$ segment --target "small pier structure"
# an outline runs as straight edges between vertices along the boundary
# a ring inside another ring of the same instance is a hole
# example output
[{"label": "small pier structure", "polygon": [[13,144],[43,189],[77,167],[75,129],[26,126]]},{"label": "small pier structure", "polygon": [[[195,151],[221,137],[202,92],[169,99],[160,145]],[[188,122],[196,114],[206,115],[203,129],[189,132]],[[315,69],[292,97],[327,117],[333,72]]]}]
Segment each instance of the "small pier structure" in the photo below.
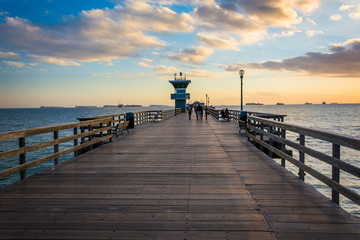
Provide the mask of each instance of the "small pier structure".
[{"label": "small pier structure", "polygon": [[185,74],[184,77],[181,71],[178,77],[176,73],[174,75],[174,80],[169,80],[169,82],[173,85],[175,92],[176,93],[171,94],[171,99],[174,100],[175,100],[175,108],[181,108],[183,113],[184,112],[186,111],[186,100],[189,99],[190,99],[190,93],[186,93],[186,89],[187,87],[191,82],[191,80],[187,80]]},{"label": "small pier structure", "polygon": [[[189,120],[185,114],[173,115],[165,121],[143,123],[130,130],[130,134],[124,134],[110,143],[78,156],[65,163],[1,190],[0,195],[0,239],[197,239],[255,239],[259,240],[320,239],[360,239],[360,222],[346,212],[336,204],[321,194],[259,150],[244,137],[239,136],[237,123],[229,122],[221,122],[212,117],[207,120]],[[103,135],[99,140],[106,141]],[[59,144],[59,138],[54,143]]]}]

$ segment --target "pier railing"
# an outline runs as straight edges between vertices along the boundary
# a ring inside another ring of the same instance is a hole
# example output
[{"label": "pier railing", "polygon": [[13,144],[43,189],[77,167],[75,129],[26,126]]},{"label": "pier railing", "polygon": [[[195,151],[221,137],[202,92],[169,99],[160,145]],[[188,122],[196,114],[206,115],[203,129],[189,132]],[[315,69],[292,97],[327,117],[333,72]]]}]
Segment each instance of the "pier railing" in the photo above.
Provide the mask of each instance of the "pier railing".
[{"label": "pier railing", "polygon": [[[281,158],[281,164],[284,168],[287,161],[295,166],[299,169],[298,175],[300,179],[304,181],[306,172],[332,189],[331,200],[339,205],[339,195],[341,194],[360,206],[360,196],[359,194],[340,183],[341,171],[345,172],[360,180],[360,168],[350,164],[345,161],[341,160],[340,151],[343,147],[360,151],[360,139],[355,138],[343,135],[300,126],[292,124],[283,123],[285,115],[274,114],[254,112],[247,112],[247,117],[245,121],[239,119],[240,110],[229,110],[229,120],[233,120],[242,124],[246,129],[246,134],[249,140],[271,157],[276,158]],[[308,138],[324,141],[331,144],[331,155],[316,150],[304,145]],[[307,155],[330,166],[331,168],[331,177],[308,165],[305,160]],[[219,109],[212,108],[209,113],[218,120],[222,120],[222,116]],[[291,141],[286,135],[294,134],[298,134],[297,141]],[[292,156],[292,151],[287,149],[287,147],[298,151],[298,159]]]},{"label": "pier railing", "polygon": [[[126,121],[126,114],[114,114],[112,115],[107,115],[78,118],[80,122],[53,126],[16,131],[4,133],[0,133],[0,142],[9,141],[18,141],[18,148],[14,148],[6,151],[0,152],[0,161],[6,159],[18,156],[19,158],[18,164],[12,164],[13,166],[4,170],[0,171],[0,179],[1,179],[20,172],[20,179],[25,179],[27,169],[32,168],[44,163],[54,160],[54,166],[59,165],[59,157],[72,153],[76,156],[83,152],[91,150],[96,147],[101,145],[107,141],[112,142],[113,131],[117,124],[122,123]],[[136,112],[133,113],[134,119],[134,125],[138,125],[147,122],[158,122],[169,118],[177,114],[181,113],[181,109],[171,109],[169,110],[156,110]],[[34,151],[48,149],[49,147],[53,148],[52,153],[46,156],[41,155],[41,158],[27,162],[27,154]],[[37,137],[42,140],[51,138],[51,140],[41,142],[29,145],[25,139]],[[73,145],[68,143],[73,141]],[[65,144],[67,149],[63,149]]]},{"label": "pier railing", "polygon": [[[275,154],[281,158],[281,164],[284,168],[286,161],[296,166],[299,170],[298,174],[300,179],[304,180],[306,173],[311,175],[332,189],[332,201],[339,204],[339,194],[341,194],[355,203],[360,205],[360,195],[340,183],[341,170],[357,178],[360,178],[360,168],[341,160],[340,151],[341,147],[349,148],[360,151],[360,139],[358,139],[343,135],[300,126],[267,119],[260,117],[247,115],[247,135],[250,140],[258,144],[263,148],[267,149],[271,158]],[[330,155],[305,146],[305,142],[306,138],[310,138],[324,141],[332,144],[332,154]],[[327,164],[332,168],[332,173],[330,177],[306,164],[305,157],[307,155]],[[299,159],[294,158],[286,149],[286,146],[299,151]],[[297,141],[292,141],[286,138],[288,131],[298,135]]]},{"label": "pier railing", "polygon": [[[75,157],[79,151],[84,148],[89,147],[112,138],[111,130],[112,128],[112,118],[100,118],[102,119],[91,120],[83,122],[74,123],[24,130],[5,133],[0,133],[0,141],[18,140],[19,148],[6,151],[0,153],[0,160],[17,156],[19,156],[19,165],[0,171],[0,179],[16,173],[20,173],[20,179],[26,179],[26,170],[54,159],[54,165],[58,165],[60,157],[73,152],[74,152]],[[26,163],[26,154],[33,151],[47,148],[49,147],[53,147],[53,154],[48,155]],[[42,135],[44,134],[52,134],[53,136],[52,140],[47,141],[30,145],[26,145],[26,138],[34,136]],[[58,146],[62,143],[70,142],[73,141],[73,147],[60,151]],[[88,137],[89,141],[79,144],[79,139]],[[79,132],[83,127],[87,127],[87,131]],[[64,137],[59,137],[65,130],[67,132]],[[69,129],[73,134],[69,137]],[[92,138],[96,134],[100,136],[96,138]]]}]

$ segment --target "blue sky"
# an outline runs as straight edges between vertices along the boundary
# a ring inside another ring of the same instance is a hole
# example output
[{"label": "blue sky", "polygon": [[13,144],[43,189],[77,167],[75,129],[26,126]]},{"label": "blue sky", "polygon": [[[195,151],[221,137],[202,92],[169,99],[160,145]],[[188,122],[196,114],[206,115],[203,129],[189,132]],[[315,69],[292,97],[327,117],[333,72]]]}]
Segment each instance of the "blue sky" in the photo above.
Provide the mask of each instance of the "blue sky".
[{"label": "blue sky", "polygon": [[219,0],[187,1],[169,0],[117,1],[19,0],[0,0],[0,107],[37,107],[41,105],[62,106],[118,104],[174,104],[169,98],[173,88],[168,82],[175,72],[183,71],[192,82],[188,88],[192,100],[204,100],[206,92],[210,97],[211,104],[239,104],[240,92],[239,69],[245,69],[244,88],[244,102],[300,104],[307,102],[319,103],[323,102],[360,103],[360,33],[358,29],[360,21],[360,2],[353,0],[340,1],[328,0]]}]

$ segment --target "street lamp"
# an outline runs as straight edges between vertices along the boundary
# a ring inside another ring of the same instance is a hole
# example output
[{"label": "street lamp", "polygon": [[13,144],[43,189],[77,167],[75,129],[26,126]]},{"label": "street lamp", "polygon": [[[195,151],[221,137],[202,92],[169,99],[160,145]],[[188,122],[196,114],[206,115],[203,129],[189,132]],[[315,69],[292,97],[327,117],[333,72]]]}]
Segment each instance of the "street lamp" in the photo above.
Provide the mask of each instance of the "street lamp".
[{"label": "street lamp", "polygon": [[242,68],[239,72],[240,77],[241,81],[241,111],[243,111],[243,77],[245,72]]}]

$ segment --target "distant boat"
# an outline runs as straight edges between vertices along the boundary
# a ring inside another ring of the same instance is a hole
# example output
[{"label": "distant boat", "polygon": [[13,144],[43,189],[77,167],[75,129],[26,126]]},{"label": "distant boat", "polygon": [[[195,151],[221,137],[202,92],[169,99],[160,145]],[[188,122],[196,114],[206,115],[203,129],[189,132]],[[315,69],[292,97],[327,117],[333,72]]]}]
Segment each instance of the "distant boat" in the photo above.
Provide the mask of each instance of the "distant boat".
[{"label": "distant boat", "polygon": [[263,103],[246,103],[246,105],[263,105]]},{"label": "distant boat", "polygon": [[76,105],[75,108],[97,108],[97,106],[80,106]]},{"label": "distant boat", "polygon": [[121,104],[117,104],[119,105],[116,107],[121,108],[125,105]]},{"label": "distant boat", "polygon": [[110,107],[119,107],[116,105],[104,105],[103,107],[105,108]]},{"label": "distant boat", "polygon": [[306,102],[305,105],[311,105],[313,103]]},{"label": "distant boat", "polygon": [[275,105],[284,105],[284,103],[278,103]]},{"label": "distant boat", "polygon": [[322,104],[326,104],[325,100],[324,102],[323,100]]},{"label": "distant boat", "polygon": [[124,107],[142,107],[142,105],[124,105]]},{"label": "distant boat", "polygon": [[40,106],[40,108],[63,108],[65,107],[59,106]]}]

